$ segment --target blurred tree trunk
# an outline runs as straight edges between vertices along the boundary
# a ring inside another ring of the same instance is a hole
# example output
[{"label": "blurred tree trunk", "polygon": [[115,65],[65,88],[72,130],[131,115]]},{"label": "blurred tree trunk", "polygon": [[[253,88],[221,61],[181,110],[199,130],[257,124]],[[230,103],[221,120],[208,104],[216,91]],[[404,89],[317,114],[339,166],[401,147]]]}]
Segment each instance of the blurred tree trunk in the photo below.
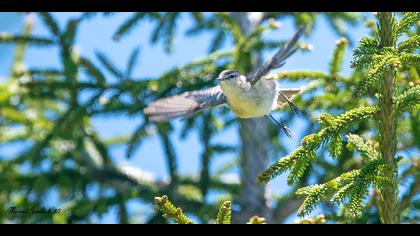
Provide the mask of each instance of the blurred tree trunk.
[{"label": "blurred tree trunk", "polygon": [[[241,211],[234,213],[233,220],[237,223],[243,223],[248,221],[248,219],[254,215],[258,215],[266,218],[267,222],[271,221],[271,212],[266,203],[265,193],[266,189],[265,185],[255,183],[258,175],[268,166],[269,159],[269,155],[268,151],[270,143],[268,132],[269,120],[265,117],[260,118],[246,119],[241,119],[239,130],[241,141],[241,188],[239,196],[237,200],[241,207]],[[261,21],[263,13],[250,13],[242,12],[232,14],[235,19],[239,24],[243,34],[247,34],[253,31]],[[261,54],[253,55],[257,62],[252,69],[254,70],[264,62]]]}]

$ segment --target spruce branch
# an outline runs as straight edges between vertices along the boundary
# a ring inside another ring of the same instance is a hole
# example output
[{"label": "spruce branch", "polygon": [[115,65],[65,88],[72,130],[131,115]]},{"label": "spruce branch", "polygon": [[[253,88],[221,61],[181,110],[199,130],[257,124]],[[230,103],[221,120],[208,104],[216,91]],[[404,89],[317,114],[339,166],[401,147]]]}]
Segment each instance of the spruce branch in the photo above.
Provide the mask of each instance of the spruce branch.
[{"label": "spruce branch", "polygon": [[39,15],[41,19],[53,35],[57,38],[59,38],[61,35],[61,31],[56,19],[53,17],[51,13],[47,12],[40,12]]},{"label": "spruce branch", "polygon": [[316,155],[314,151],[307,151],[309,152],[305,153],[307,155],[302,155],[301,158],[300,158],[294,162],[290,169],[291,170],[287,180],[288,184],[290,185],[296,182],[304,175],[305,171],[310,164],[312,160],[316,158]]},{"label": "spruce branch", "polygon": [[378,51],[378,43],[375,38],[368,36],[363,36],[360,40],[358,46],[353,52],[353,56],[352,67],[355,68],[365,68],[369,66],[371,64],[372,58]]},{"label": "spruce branch", "polygon": [[394,49],[390,48],[386,48],[373,56],[370,62],[371,66],[367,71],[364,76],[359,82],[354,91],[355,96],[359,96],[368,92],[375,92],[380,89],[380,82],[385,73],[394,67],[399,66],[399,60]]},{"label": "spruce branch", "polygon": [[100,69],[95,66],[92,62],[85,58],[81,57],[79,61],[80,67],[85,70],[88,75],[95,80],[97,85],[99,86],[103,86],[105,87],[106,82],[106,78],[104,74],[100,71]]},{"label": "spruce branch", "polygon": [[151,12],[146,13],[142,12],[139,12],[135,13],[128,19],[123,23],[121,24],[113,35],[113,39],[117,41],[121,39],[122,37],[127,35],[143,20],[147,18],[154,20],[160,20],[161,16],[159,13]]},{"label": "spruce branch", "polygon": [[266,224],[266,221],[264,217],[260,217],[256,215],[252,217],[251,217],[247,223],[248,224]]},{"label": "spruce branch", "polygon": [[420,104],[420,85],[418,85],[413,87],[406,91],[395,99],[395,102],[398,113],[401,113],[410,109],[413,109]]},{"label": "spruce branch", "polygon": [[303,139],[300,147],[265,170],[258,176],[257,181],[260,182],[267,182],[289,169],[292,170],[288,178],[288,183],[291,184],[295,182],[301,177],[309,164],[309,161],[315,158],[315,151],[320,148],[324,144],[330,142],[334,146],[329,149],[333,151],[335,157],[339,155],[338,151],[341,150],[337,145],[341,145],[341,139],[336,137],[353,125],[371,117],[377,114],[377,107],[360,107],[352,110],[348,111],[341,115],[335,117],[328,114],[323,114],[318,118],[323,128],[318,133],[309,135],[304,138]]},{"label": "spruce branch", "polygon": [[357,218],[361,216],[362,212],[363,204],[363,200],[365,199],[365,195],[368,193],[368,189],[369,185],[366,182],[362,181],[355,181],[355,182],[352,186],[350,193],[350,197],[349,202],[346,213],[351,217],[353,218]]},{"label": "spruce branch", "polygon": [[98,51],[94,53],[96,56],[105,68],[114,76],[119,79],[123,78],[123,72],[119,70],[117,66],[103,53]]},{"label": "spruce branch", "polygon": [[155,203],[156,207],[155,210],[158,211],[162,212],[164,218],[174,220],[176,223],[181,224],[193,224],[193,221],[190,219],[183,213],[181,208],[177,208],[169,201],[167,196],[165,195],[161,197],[155,197]]},{"label": "spruce branch", "polygon": [[412,36],[403,41],[401,41],[398,45],[398,50],[401,52],[411,52],[415,50],[418,50],[420,46],[420,35],[416,35]]},{"label": "spruce branch", "polygon": [[82,19],[80,18],[75,18],[68,21],[64,32],[62,34],[60,38],[60,39],[62,46],[69,47],[73,46],[76,39],[76,35],[80,22],[81,24]]},{"label": "spruce branch", "polygon": [[222,22],[220,22],[225,29],[231,34],[235,42],[239,42],[243,37],[242,32],[238,23],[234,20],[232,16],[227,13],[223,12],[218,12],[220,13],[216,13],[216,15],[219,19]]},{"label": "spruce branch", "polygon": [[148,124],[146,122],[137,126],[132,135],[131,135],[127,145],[128,145],[127,151],[126,153],[126,157],[131,158],[134,154],[135,152],[140,146],[145,137],[149,136],[150,134],[147,129]]},{"label": "spruce branch", "polygon": [[[46,80],[51,79],[56,79],[59,77],[63,76],[63,72],[54,68],[31,68],[33,69],[28,69],[25,73],[29,74],[29,76],[33,79],[41,78]],[[23,82],[22,84],[24,84]]]},{"label": "spruce branch", "polygon": [[146,15],[145,13],[136,13],[131,17],[119,27],[115,33],[114,32],[113,39],[116,40],[120,40],[122,36],[123,36],[129,33]]},{"label": "spruce branch", "polygon": [[418,12],[406,12],[402,17],[398,23],[395,31],[396,31],[397,36],[399,36],[403,33],[407,31],[408,29],[416,24],[420,21],[420,13]]},{"label": "spruce branch", "polygon": [[331,136],[330,141],[327,149],[330,154],[333,158],[338,158],[342,152],[343,147],[341,134],[339,133],[337,133]]},{"label": "spruce branch", "polygon": [[138,61],[138,57],[140,53],[140,49],[141,48],[137,47],[135,48],[134,48],[130,55],[127,66],[127,68],[125,72],[125,79],[129,79],[131,76],[136,65]]},{"label": "spruce branch", "polygon": [[15,44],[24,43],[31,44],[37,46],[50,46],[54,45],[54,41],[48,38],[46,38],[35,36],[31,36],[13,35],[6,33],[0,33],[0,43],[17,43]]},{"label": "spruce branch", "polygon": [[303,219],[299,219],[294,222],[297,224],[325,224],[327,221],[325,215],[321,214],[314,217],[306,217]]},{"label": "spruce branch", "polygon": [[384,178],[386,178],[382,173],[384,169],[388,168],[387,163],[379,157],[371,160],[359,170],[355,170],[345,173],[334,179],[323,184],[319,184],[305,187],[299,189],[295,192],[299,196],[305,196],[305,199],[298,211],[298,215],[302,217],[312,212],[320,202],[329,198],[330,198],[332,203],[338,204],[340,203],[344,203],[346,199],[349,199],[346,209],[346,213],[351,217],[356,218],[360,216],[363,205],[363,201],[370,185],[378,185],[378,183],[383,184]]},{"label": "spruce branch", "polygon": [[348,45],[348,41],[346,38],[342,38],[336,41],[336,46],[334,50],[333,56],[330,62],[330,74],[333,76],[337,76],[341,69],[340,67],[341,67],[345,53],[346,49]]},{"label": "spruce branch", "polygon": [[156,26],[154,32],[152,33],[151,42],[154,43],[161,41],[163,42],[163,46],[166,53],[171,53],[173,49],[173,41],[175,32],[177,28],[177,22],[180,17],[182,13],[178,12],[168,12],[163,14],[163,16],[159,17],[159,25]]},{"label": "spruce branch", "polygon": [[[25,53],[27,48],[28,44],[27,42],[18,42],[16,46],[16,50],[11,71],[10,77],[13,79],[20,77],[21,74],[26,72],[27,70],[26,68],[22,67],[24,60]],[[22,36],[27,37],[31,35],[33,27],[33,18],[30,16],[25,19],[25,20],[22,32]]]},{"label": "spruce branch", "polygon": [[230,201],[226,201],[220,206],[216,221],[216,224],[230,224],[231,222],[231,203]]},{"label": "spruce branch", "polygon": [[416,54],[406,53],[402,53],[399,58],[402,65],[412,66],[418,68],[420,67],[420,55]]},{"label": "spruce branch", "polygon": [[330,189],[327,189],[325,185],[315,185],[310,188],[305,189],[305,191],[301,190],[300,192],[299,190],[295,193],[298,195],[307,195],[304,201],[298,210],[298,216],[302,217],[303,216],[308,214],[314,210],[315,210],[316,206],[325,198],[326,198],[327,193],[329,193]]},{"label": "spruce branch", "polygon": [[294,151],[290,154],[278,161],[274,164],[269,167],[265,170],[258,176],[257,181],[261,183],[266,183],[273,179],[282,173],[286,171],[291,168],[291,167],[294,163],[295,160],[304,157],[308,155],[308,152],[302,147],[300,147]]},{"label": "spruce branch", "polygon": [[349,134],[347,135],[348,143],[347,147],[352,150],[356,150],[360,152],[363,158],[365,158],[367,161],[379,158],[379,154],[373,147],[363,140],[363,138],[358,135],[354,134]]},{"label": "spruce branch", "polygon": [[268,75],[269,78],[281,80],[282,79],[287,79],[292,81],[303,80],[311,80],[322,79],[326,80],[333,77],[325,73],[321,72],[315,72],[317,71],[311,72],[302,71],[290,72],[284,71],[276,74],[272,74]]},{"label": "spruce branch", "polygon": [[169,133],[172,128],[172,126],[168,124],[159,124],[158,127],[158,131],[159,135],[163,148],[167,162],[169,172],[171,179],[171,186],[175,186],[177,184],[178,178],[178,159],[176,155],[175,148],[171,139],[169,135]]}]

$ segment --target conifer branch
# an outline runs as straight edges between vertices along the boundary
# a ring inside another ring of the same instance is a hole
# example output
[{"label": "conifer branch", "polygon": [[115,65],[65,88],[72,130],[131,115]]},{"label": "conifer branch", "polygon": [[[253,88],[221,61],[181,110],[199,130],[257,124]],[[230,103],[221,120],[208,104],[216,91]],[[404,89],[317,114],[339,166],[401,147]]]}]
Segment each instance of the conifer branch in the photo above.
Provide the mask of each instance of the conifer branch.
[{"label": "conifer branch", "polygon": [[410,52],[414,50],[418,50],[420,46],[420,35],[414,35],[405,40],[400,42],[398,45],[398,49],[400,52],[407,51],[405,52]]},{"label": "conifer branch", "polygon": [[50,46],[54,45],[54,41],[48,38],[46,38],[35,36],[31,36],[13,35],[6,33],[0,33],[0,43],[18,43],[16,44],[22,43],[26,43],[38,46]]},{"label": "conifer branch", "polygon": [[337,76],[341,69],[340,67],[341,67],[346,49],[348,45],[348,41],[346,38],[342,38],[338,40],[337,39],[336,45],[337,45],[334,50],[333,56],[330,63],[330,74],[333,76]]},{"label": "conifer branch", "polygon": [[325,224],[327,222],[326,219],[325,215],[321,214],[314,217],[305,217],[304,219],[300,219],[295,221],[296,224]]},{"label": "conifer branch", "polygon": [[97,85],[100,86],[105,86],[106,82],[106,78],[105,76],[92,62],[85,58],[81,57],[79,61],[81,68],[85,70],[88,75],[95,80]]},{"label": "conifer branch", "polygon": [[287,79],[292,81],[303,80],[308,79],[306,80],[327,79],[332,78],[331,76],[325,73],[321,72],[308,72],[304,71],[288,72],[284,72],[284,71],[276,74],[272,74],[268,75],[269,78],[281,80],[287,78]]},{"label": "conifer branch", "polygon": [[416,24],[420,21],[420,13],[418,12],[405,12],[403,16],[398,23],[396,27],[396,32],[397,36],[399,36],[406,31],[412,26]]},{"label": "conifer branch", "polygon": [[136,65],[138,61],[138,57],[140,53],[140,49],[141,48],[137,47],[133,49],[132,53],[131,53],[128,61],[127,68],[125,72],[125,79],[129,79],[131,76]]},{"label": "conifer branch", "polygon": [[378,43],[375,38],[368,36],[363,36],[360,40],[358,46],[353,52],[353,56],[354,58],[352,62],[352,67],[364,68],[368,67],[371,63],[373,57],[378,51]]},{"label": "conifer branch", "polygon": [[356,150],[360,152],[363,158],[364,158],[368,161],[379,158],[380,154],[376,151],[374,147],[373,147],[363,140],[363,138],[355,134],[348,134],[347,137],[348,143],[347,147],[350,149]]},{"label": "conifer branch", "polygon": [[51,13],[47,12],[40,12],[39,15],[41,19],[50,31],[54,37],[59,38],[61,35],[61,31],[59,26],[58,25],[57,20],[53,17]]},{"label": "conifer branch", "polygon": [[383,171],[388,168],[387,162],[378,157],[371,160],[359,170],[355,170],[345,173],[334,179],[323,184],[308,186],[297,190],[296,193],[299,196],[305,196],[305,199],[298,211],[298,215],[302,217],[313,211],[320,202],[330,198],[334,204],[345,203],[346,198],[349,200],[346,208],[347,214],[352,217],[359,217],[362,211],[363,201],[370,185],[376,185],[391,181],[384,176]]},{"label": "conifer branch", "polygon": [[330,142],[335,147],[329,149],[335,151],[333,152],[335,156],[339,155],[337,146],[341,145],[341,139],[337,138],[343,131],[349,128],[353,123],[358,123],[377,114],[377,107],[360,107],[335,117],[328,114],[324,114],[320,116],[319,121],[323,128],[318,133],[309,135],[304,138],[301,143],[301,146],[294,151],[289,155],[283,158],[262,172],[258,177],[258,182],[267,182],[289,169],[292,170],[288,178],[288,183],[291,184],[295,182],[301,177],[309,164],[309,161],[315,158],[315,151],[320,148],[324,144]]},{"label": "conifer branch", "polygon": [[394,49],[390,48],[386,48],[380,51],[372,57],[370,62],[371,66],[367,71],[362,79],[358,84],[355,89],[355,95],[358,96],[365,94],[369,91],[372,93],[376,92],[380,87],[380,82],[385,73],[394,67],[398,66],[399,62],[398,57]]},{"label": "conifer branch", "polygon": [[402,63],[402,65],[406,65],[411,66],[418,68],[420,67],[420,55],[416,54],[406,53],[404,53],[400,55],[399,60],[400,58],[400,63]]},{"label": "conifer branch", "polygon": [[134,15],[120,26],[114,34],[113,37],[114,40],[120,40],[122,36],[123,36],[129,33],[146,15],[145,13],[135,13]]},{"label": "conifer branch", "polygon": [[139,125],[138,126],[134,131],[132,135],[131,135],[127,145],[128,145],[127,151],[126,154],[127,157],[130,158],[134,155],[135,151],[139,148],[144,138],[150,135],[148,131],[147,130],[147,126],[148,124],[146,122]]},{"label": "conifer branch", "polygon": [[239,42],[243,37],[239,24],[235,21],[234,20],[228,13],[221,12],[216,14],[219,19],[228,32],[231,33],[233,38],[235,42]]},{"label": "conifer branch", "polygon": [[105,68],[114,76],[119,79],[123,78],[123,72],[121,72],[118,68],[104,53],[98,51],[94,53],[96,56]]},{"label": "conifer branch", "polygon": [[231,203],[230,201],[226,201],[220,206],[216,221],[216,224],[230,224],[231,222]]},{"label": "conifer branch", "polygon": [[174,220],[176,223],[181,224],[193,224],[193,221],[190,219],[183,213],[181,208],[177,208],[169,201],[167,196],[165,195],[161,197],[155,197],[155,199],[156,211],[160,211],[164,214],[163,215],[164,218]]},{"label": "conifer branch", "polygon": [[413,87],[406,91],[395,99],[396,108],[399,114],[410,109],[415,109],[420,103],[420,85],[418,85]]},{"label": "conifer branch", "polygon": [[248,224],[266,224],[266,221],[264,217],[260,217],[256,215],[252,217],[251,217],[247,223]]}]

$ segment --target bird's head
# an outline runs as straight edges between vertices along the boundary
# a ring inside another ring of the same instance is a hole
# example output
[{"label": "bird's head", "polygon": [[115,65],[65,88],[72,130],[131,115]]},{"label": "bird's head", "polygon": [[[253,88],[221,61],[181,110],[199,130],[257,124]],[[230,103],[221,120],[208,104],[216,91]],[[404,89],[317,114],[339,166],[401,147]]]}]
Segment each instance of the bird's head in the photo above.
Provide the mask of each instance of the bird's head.
[{"label": "bird's head", "polygon": [[223,70],[219,75],[217,79],[221,85],[237,85],[237,86],[242,83],[247,79],[238,72],[234,70]]}]

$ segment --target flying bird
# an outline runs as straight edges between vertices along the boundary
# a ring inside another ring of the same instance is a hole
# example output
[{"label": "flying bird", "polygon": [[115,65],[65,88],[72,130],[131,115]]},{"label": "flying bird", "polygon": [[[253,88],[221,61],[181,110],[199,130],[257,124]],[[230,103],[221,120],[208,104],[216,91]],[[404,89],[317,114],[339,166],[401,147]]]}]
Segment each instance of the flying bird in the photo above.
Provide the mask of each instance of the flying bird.
[{"label": "flying bird", "polygon": [[299,49],[295,45],[306,28],[302,26],[289,41],[282,47],[251,76],[247,77],[234,70],[225,70],[220,73],[217,79],[218,85],[207,89],[185,92],[181,94],[157,100],[149,104],[144,110],[144,114],[149,115],[149,120],[155,122],[168,120],[179,117],[188,117],[204,109],[221,105],[227,104],[236,115],[241,118],[252,118],[268,116],[281,127],[288,137],[291,137],[291,131],[285,126],[283,121],[278,122],[269,112],[277,109],[285,104],[289,104],[293,111],[298,114],[298,110],[291,100],[293,96],[301,92],[301,89],[281,89],[276,81],[265,76],[272,70],[280,67],[285,64],[285,60],[295,53]]}]

